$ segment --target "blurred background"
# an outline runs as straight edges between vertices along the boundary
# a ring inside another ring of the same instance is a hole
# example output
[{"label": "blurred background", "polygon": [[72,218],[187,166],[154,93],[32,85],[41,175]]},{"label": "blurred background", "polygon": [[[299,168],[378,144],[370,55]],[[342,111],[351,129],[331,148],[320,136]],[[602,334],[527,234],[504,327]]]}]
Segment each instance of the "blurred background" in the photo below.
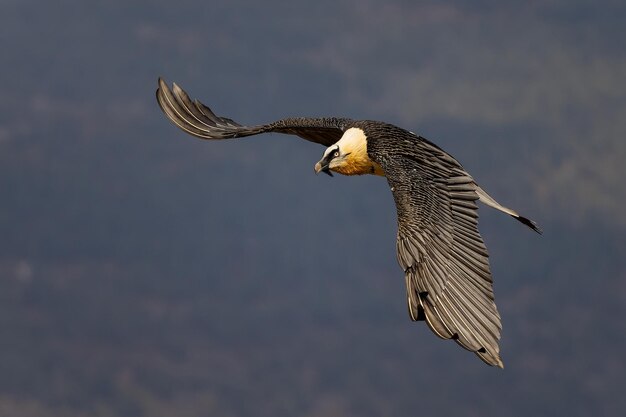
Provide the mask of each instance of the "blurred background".
[{"label": "blurred background", "polygon": [[[488,416],[622,416],[626,409],[626,324],[626,230],[624,177],[626,154],[626,4],[622,1],[331,1],[303,2],[212,0],[146,1],[0,0],[0,334],[0,417],[165,416],[394,416],[427,415]],[[496,298],[503,320],[502,354],[506,369],[492,369],[454,343],[436,338],[423,323],[410,323],[406,310],[404,280],[395,255],[396,211],[385,179],[315,176],[312,168],[325,149],[294,137],[273,135],[210,144],[185,135],[162,116],[154,97],[158,75],[176,82],[221,114],[246,124],[263,123],[289,116],[339,116],[385,120],[422,134],[453,154],[496,199],[538,222],[545,229],[542,237],[493,209],[481,208],[481,231],[490,251]]]}]

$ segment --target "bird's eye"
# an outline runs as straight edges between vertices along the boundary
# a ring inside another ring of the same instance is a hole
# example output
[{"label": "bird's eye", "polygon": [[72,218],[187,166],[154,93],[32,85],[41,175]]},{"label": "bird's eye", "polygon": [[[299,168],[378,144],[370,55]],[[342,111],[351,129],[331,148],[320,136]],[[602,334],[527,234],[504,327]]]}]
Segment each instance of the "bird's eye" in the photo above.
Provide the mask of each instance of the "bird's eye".
[{"label": "bird's eye", "polygon": [[333,157],[338,157],[340,153],[339,152],[338,150],[337,150],[333,152]]}]

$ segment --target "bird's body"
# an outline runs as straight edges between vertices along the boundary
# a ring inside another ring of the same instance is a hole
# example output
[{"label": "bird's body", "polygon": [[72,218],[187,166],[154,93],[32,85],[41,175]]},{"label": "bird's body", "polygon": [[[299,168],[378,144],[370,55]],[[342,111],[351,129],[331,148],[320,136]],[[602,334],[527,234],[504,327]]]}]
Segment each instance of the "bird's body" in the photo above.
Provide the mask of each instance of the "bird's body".
[{"label": "bird's body", "polygon": [[498,203],[479,187],[458,161],[433,143],[413,133],[388,123],[342,118],[291,118],[264,125],[243,126],[230,119],[217,116],[199,101],[191,101],[186,93],[174,84],[173,91],[160,79],[157,99],[163,111],[175,124],[188,133],[204,139],[228,139],[270,132],[296,135],[328,147],[322,158],[315,166],[315,171],[332,175],[331,171],[346,175],[361,175],[368,174],[384,176],[389,183],[396,204],[398,219],[397,256],[399,264],[404,269],[409,313],[412,320],[425,320],[434,333],[445,339],[453,339],[491,365],[503,367],[499,352],[501,322],[495,303],[487,250],[478,231],[477,200],[506,213],[539,232],[534,223]]}]

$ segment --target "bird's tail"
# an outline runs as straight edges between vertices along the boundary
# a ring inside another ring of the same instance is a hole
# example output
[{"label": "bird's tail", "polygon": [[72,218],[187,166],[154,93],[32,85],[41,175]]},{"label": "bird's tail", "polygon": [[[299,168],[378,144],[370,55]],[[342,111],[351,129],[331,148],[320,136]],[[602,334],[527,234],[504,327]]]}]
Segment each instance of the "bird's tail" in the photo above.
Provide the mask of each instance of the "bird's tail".
[{"label": "bird's tail", "polygon": [[527,218],[520,215],[512,209],[505,207],[500,204],[488,194],[480,187],[477,184],[476,191],[479,197],[480,201],[489,206],[496,209],[508,214],[514,218],[532,229],[537,233],[542,234],[542,231],[535,222]]}]

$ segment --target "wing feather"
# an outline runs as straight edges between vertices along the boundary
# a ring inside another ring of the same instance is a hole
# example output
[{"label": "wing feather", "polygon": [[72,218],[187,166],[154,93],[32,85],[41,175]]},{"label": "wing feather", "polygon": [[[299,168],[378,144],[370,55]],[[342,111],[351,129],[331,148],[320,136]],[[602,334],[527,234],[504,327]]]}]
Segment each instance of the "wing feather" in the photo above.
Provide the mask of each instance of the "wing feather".
[{"label": "wing feather", "polygon": [[372,157],[382,166],[393,193],[398,213],[398,239],[397,246],[398,260],[405,272],[410,315],[413,320],[420,317],[419,311],[433,332],[444,339],[453,339],[464,348],[474,352],[484,361],[491,365],[503,367],[498,350],[501,328],[500,317],[494,302],[492,281],[487,250],[478,231],[478,218],[476,201],[480,198],[473,180],[456,160],[434,145],[416,136],[404,140],[411,143],[406,146],[395,146],[392,151],[382,146],[373,146]]},{"label": "wing feather", "polygon": [[192,100],[184,90],[174,83],[171,89],[163,79],[159,79],[156,94],[158,104],[164,113],[173,123],[186,132],[194,136],[204,139],[218,140],[244,137],[271,132],[295,135],[312,142],[328,146],[338,141],[353,121],[345,118],[287,118],[269,124],[250,126],[244,126],[229,118],[217,116],[210,108],[197,100]]}]

